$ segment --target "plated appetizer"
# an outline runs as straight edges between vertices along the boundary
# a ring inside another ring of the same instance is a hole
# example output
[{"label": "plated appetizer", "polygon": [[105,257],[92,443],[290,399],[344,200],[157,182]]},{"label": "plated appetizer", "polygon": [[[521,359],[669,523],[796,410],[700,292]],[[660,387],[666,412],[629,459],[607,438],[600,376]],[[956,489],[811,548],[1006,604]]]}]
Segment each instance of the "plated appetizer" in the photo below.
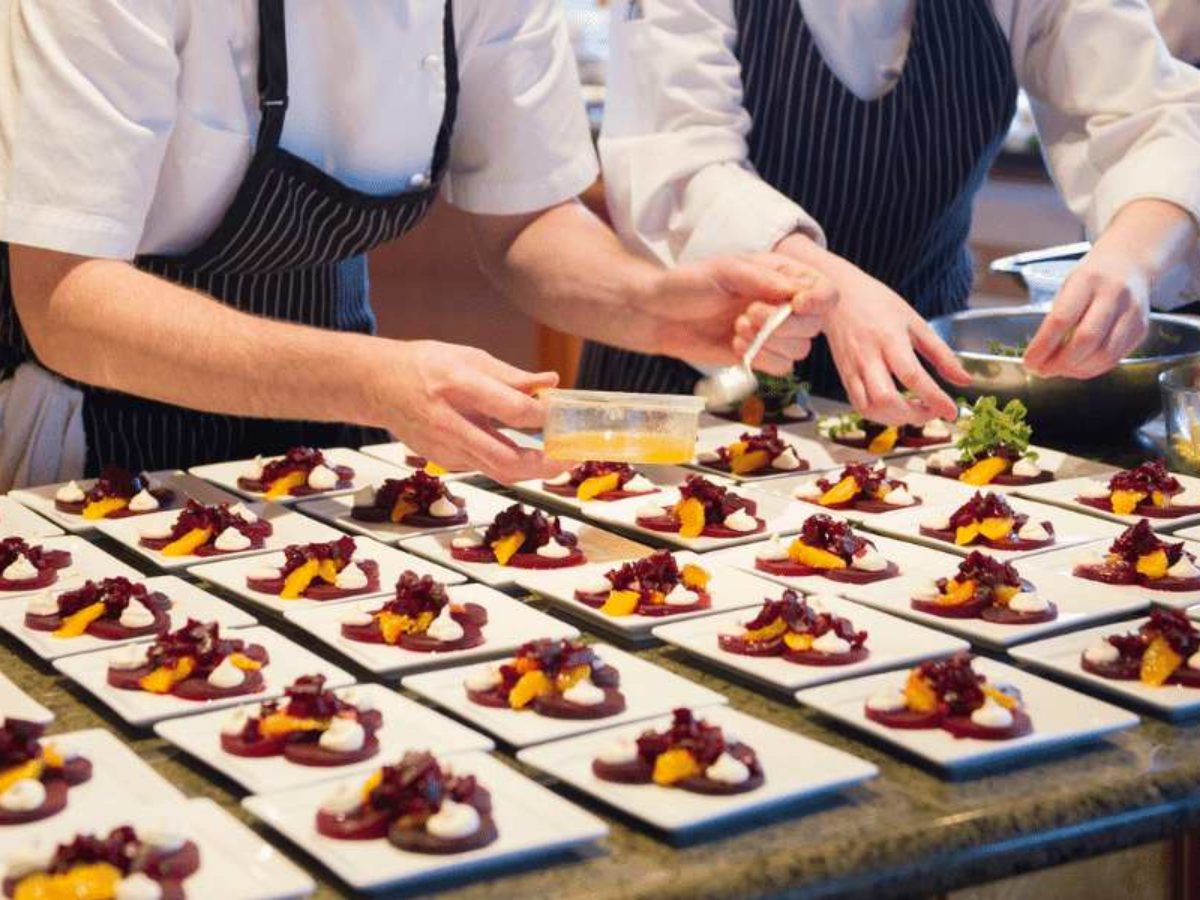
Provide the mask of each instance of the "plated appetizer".
[{"label": "plated appetizer", "polygon": [[317,601],[337,600],[379,591],[379,565],[374,559],[354,559],[357,548],[355,538],[347,536],[334,541],[287,546],[284,550],[285,564],[278,568],[264,566],[247,574],[246,585],[251,590],[276,596],[283,600],[307,599]]},{"label": "plated appetizer", "polygon": [[619,690],[620,673],[599,659],[591,647],[574,641],[541,639],[524,644],[509,662],[481,670],[467,679],[464,686],[471,701],[484,706],[529,711],[552,718],[575,719],[597,719],[615,715],[625,710],[625,698]]},{"label": "plated appetizer", "polygon": [[44,725],[13,718],[0,719],[0,826],[26,824],[42,820],[61,812],[67,806],[69,789],[90,780],[92,773],[92,762],[80,756],[67,754],[53,744],[41,742],[44,731]]},{"label": "plated appetizer", "polygon": [[497,839],[490,794],[473,776],[455,774],[428,752],[408,752],[397,764],[383,767],[369,777],[361,787],[341,786],[323,803],[316,817],[316,831],[327,837],[343,840],[372,840],[386,837],[390,843],[404,851],[431,854],[454,854],[482,848]]},{"label": "plated appetizer", "polygon": [[175,498],[174,491],[157,484],[145,472],[135,475],[120,467],[111,465],[105,467],[92,486],[86,492],[74,479],[58,489],[54,497],[55,508],[60,512],[81,516],[86,520],[114,519],[154,512],[173,503]]},{"label": "plated appetizer", "polygon": [[1037,594],[1034,584],[1022,577],[1011,563],[1005,563],[979,551],[975,551],[960,563],[954,576],[940,578],[931,585],[930,590],[911,599],[912,609],[943,618],[965,619],[974,618],[1005,625],[1025,625],[1052,621],[1057,618],[1057,607]]},{"label": "plated appetizer", "polygon": [[419,470],[429,475],[437,477],[461,474],[470,470],[462,469],[450,469],[421,455],[410,451],[405,453],[404,462],[408,467]]},{"label": "plated appetizer", "polygon": [[342,637],[359,642],[397,646],[410,651],[434,653],[472,648],[484,643],[482,628],[487,624],[488,614],[482,606],[473,603],[459,604],[452,601],[445,586],[427,575],[421,576],[406,570],[398,580],[394,597],[386,601],[376,610],[351,613],[341,621]]},{"label": "plated appetizer", "polygon": [[748,534],[760,533],[766,529],[765,521],[756,517],[757,505],[755,501],[741,496],[698,475],[690,475],[679,489],[680,500],[672,506],[659,507],[651,505],[637,511],[636,520],[638,525],[653,531],[678,534],[685,538],[707,537],[720,538],[742,537]]},{"label": "plated appetizer", "polygon": [[169,557],[193,556],[204,558],[262,548],[266,540],[274,531],[271,523],[259,517],[242,503],[210,505],[204,505],[189,499],[172,524],[158,529],[143,530],[140,534],[140,545]]},{"label": "plated appetizer", "polygon": [[1019,689],[1007,684],[989,684],[985,676],[974,671],[969,654],[961,653],[949,659],[924,662],[910,671],[902,689],[878,693],[865,702],[865,714],[868,719],[890,728],[901,729],[943,729],[955,737],[985,740],[1010,740],[1032,732],[1032,723],[1024,707]]},{"label": "plated appetizer", "polygon": [[750,476],[781,472],[805,471],[811,464],[798,456],[794,447],[781,437],[776,425],[764,425],[757,433],[745,431],[736,442],[712,451],[703,451],[697,454],[697,462],[708,467],[741,476]]},{"label": "plated appetizer", "polygon": [[1004,486],[1022,486],[1054,480],[1054,474],[1038,467],[1036,453],[1028,448],[1033,429],[1025,421],[1027,410],[1019,400],[1011,400],[1002,410],[994,397],[980,397],[969,414],[960,419],[962,432],[954,448],[932,454],[926,461],[927,473],[957,480],[976,487],[992,484]]},{"label": "plated appetizer", "polygon": [[1106,637],[1084,651],[1081,658],[1081,667],[1086,671],[1104,678],[1123,681],[1138,681],[1148,686],[1179,685],[1191,688],[1200,688],[1200,632],[1183,611],[1156,608],[1151,611],[1149,619],[1135,631]]},{"label": "plated appetizer", "polygon": [[477,528],[457,535],[451,539],[451,555],[456,560],[475,563],[489,563],[528,569],[554,569],[582,565],[587,561],[575,535],[565,531],[557,517],[549,516],[537,509],[528,510],[520,504],[515,504],[498,514],[482,535]]},{"label": "plated appetizer", "polygon": [[840,666],[859,662],[870,656],[866,643],[869,633],[856,629],[848,619],[834,615],[792,590],[785,590],[779,600],[766,599],[755,617],[744,623],[742,631],[736,634],[722,634],[718,636],[718,646],[725,652],[754,657],[778,657],[795,664],[815,666]]},{"label": "plated appetizer", "polygon": [[575,589],[575,599],[610,616],[617,617],[636,615],[663,617],[706,609],[712,604],[707,588],[712,576],[699,565],[688,563],[680,567],[671,552],[660,550],[645,558],[625,564],[597,578],[596,583]]},{"label": "plated appetizer", "polygon": [[350,518],[367,523],[388,523],[425,528],[460,525],[467,523],[466,501],[454,495],[439,477],[420,471],[404,479],[386,479],[380,487],[365,487],[354,495]]},{"label": "plated appetizer", "polygon": [[326,689],[324,676],[318,674],[299,677],[285,689],[285,699],[263,702],[253,715],[246,706],[235,710],[221,731],[221,747],[226,752],[240,757],[261,758],[279,756],[299,765],[319,767],[332,767],[360,762],[375,756],[380,750],[376,734],[383,724],[381,713],[351,691],[336,692]]},{"label": "plated appetizer", "polygon": [[23,591],[48,587],[58,581],[60,571],[72,565],[72,554],[65,550],[47,549],[40,545],[30,544],[21,538],[13,536],[0,540],[0,591]]},{"label": "plated appetizer", "polygon": [[83,900],[185,900],[183,882],[200,868],[199,846],[182,834],[160,831],[139,836],[132,826],[120,826],[102,838],[92,833],[78,834],[68,843],[59,845],[50,853],[32,849],[22,854],[7,866],[3,883],[4,895],[20,900],[57,900],[62,897]]},{"label": "plated appetizer", "polygon": [[152,591],[144,584],[120,576],[96,581],[88,580],[82,586],[57,595],[47,593],[33,597],[27,602],[24,625],[31,630],[49,632],[57,638],[69,639],[86,635],[102,640],[124,640],[166,633],[170,625],[171,600],[162,592]]},{"label": "plated appetizer", "polygon": [[857,511],[867,513],[878,513],[920,505],[923,500],[910,492],[907,482],[890,476],[886,465],[873,466],[864,464],[853,464],[845,467],[837,478],[820,477],[796,486],[792,495],[796,499],[829,509]]},{"label": "plated appetizer", "polygon": [[1200,513],[1200,496],[1188,497],[1182,484],[1167,471],[1165,462],[1157,460],[1143,463],[1133,468],[1116,473],[1105,483],[1095,482],[1082,488],[1076,499],[1081,504],[1123,516],[1137,515],[1149,518],[1170,519]]},{"label": "plated appetizer", "polygon": [[1049,521],[1035,522],[1026,514],[1015,512],[1001,493],[977,493],[948,517],[931,519],[919,525],[920,534],[959,546],[979,546],[1002,551],[1028,551],[1053,545],[1055,541],[1054,527]]},{"label": "plated appetizer", "polygon": [[623,739],[602,751],[592,762],[592,773],[601,780],[629,784],[654,784],[706,795],[728,795],[745,793],[759,788],[764,782],[764,773],[756,752],[751,747],[723,733],[721,727],[699,718],[688,708],[674,709],[672,725],[663,731],[648,729],[635,740]]},{"label": "plated appetizer", "polygon": [[263,691],[265,684],[261,670],[270,662],[265,647],[233,638],[221,638],[218,623],[204,623],[190,619],[182,628],[161,637],[151,644],[132,644],[109,659],[107,683],[114,688],[174,696],[184,700],[203,701],[251,694]]},{"label": "plated appetizer", "polygon": [[641,496],[658,492],[659,488],[647,478],[625,463],[588,461],[575,466],[568,471],[542,482],[543,490],[563,497],[574,497],[583,502],[595,500],[609,502],[636,496]]},{"label": "plated appetizer", "polygon": [[1141,519],[1120,534],[1101,558],[1094,562],[1084,562],[1075,566],[1072,573],[1077,577],[1116,585],[1135,585],[1151,590],[1176,592],[1200,590],[1200,568],[1196,564],[1196,557],[1184,548],[1184,542],[1168,543],[1153,531],[1147,519]]},{"label": "plated appetizer", "polygon": [[754,568],[769,574],[786,577],[820,576],[836,582],[859,584],[872,583],[899,575],[899,565],[884,558],[876,549],[874,543],[856,534],[848,522],[820,513],[806,519],[799,534],[788,543],[776,535],[757,549]]},{"label": "plated appetizer", "polygon": [[261,455],[250,462],[245,473],[237,479],[239,489],[261,494],[269,501],[287,497],[301,497],[350,488],[355,474],[354,470],[348,466],[329,464],[321,450],[307,447],[292,447],[281,457],[265,460]]},{"label": "plated appetizer", "polygon": [[922,425],[890,426],[869,420],[854,411],[846,414],[824,418],[818,424],[819,433],[834,443],[880,455],[888,453],[898,447],[918,449],[948,442],[952,437],[951,425],[942,420],[936,419]]},{"label": "plated appetizer", "polygon": [[712,411],[713,415],[754,427],[766,424],[795,424],[811,420],[815,414],[809,405],[809,385],[792,376],[771,376],[755,372],[759,385],[758,390],[736,407]]}]

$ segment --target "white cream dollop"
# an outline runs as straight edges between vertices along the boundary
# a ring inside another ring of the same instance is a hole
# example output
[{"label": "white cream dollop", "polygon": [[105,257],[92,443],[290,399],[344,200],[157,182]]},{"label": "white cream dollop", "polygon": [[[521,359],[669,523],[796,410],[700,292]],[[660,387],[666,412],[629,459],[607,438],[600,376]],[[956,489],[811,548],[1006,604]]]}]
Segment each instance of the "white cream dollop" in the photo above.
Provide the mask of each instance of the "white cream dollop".
[{"label": "white cream dollop", "polygon": [[452,617],[450,604],[445,604],[437,616],[429,625],[426,632],[427,636],[435,640],[447,642],[461,639],[466,632],[461,624]]},{"label": "white cream dollop", "polygon": [[375,708],[375,704],[370,697],[355,688],[351,687],[338,692],[339,697],[343,702],[355,707],[361,712],[366,712]]},{"label": "white cream dollop", "polygon": [[613,585],[607,578],[602,575],[597,575],[578,585],[577,590],[582,593],[592,595],[605,594],[609,592],[613,589]]},{"label": "white cream dollop", "polygon": [[705,771],[706,777],[714,781],[729,784],[742,784],[750,778],[750,770],[745,764],[726,751],[721,754]]},{"label": "white cream dollop", "polygon": [[1021,540],[1032,541],[1043,541],[1047,540],[1052,536],[1042,524],[1031,519],[1024,524],[1018,531],[1018,536]]},{"label": "white cream dollop", "polygon": [[266,464],[264,458],[260,455],[256,455],[254,459],[249,461],[246,465],[243,472],[243,477],[252,480],[258,480],[262,478]]},{"label": "white cream dollop", "polygon": [[41,807],[46,802],[46,790],[44,786],[39,780],[28,778],[15,781],[0,797],[0,809],[11,812],[27,812]]},{"label": "white cream dollop", "polygon": [[352,496],[352,506],[361,507],[367,507],[374,506],[376,502],[377,488],[371,485],[367,485],[358,489]]},{"label": "white cream dollop", "polygon": [[321,811],[331,815],[342,815],[351,813],[361,805],[362,801],[361,791],[355,786],[350,784],[341,784],[335,788],[333,792],[321,803]]},{"label": "white cream dollop", "polygon": [[159,900],[162,896],[162,889],[159,883],[142,872],[135,872],[120,880],[115,886],[114,900]]},{"label": "white cream dollop", "polygon": [[329,727],[321,734],[318,740],[318,745],[322,748],[332,752],[349,753],[360,751],[366,743],[366,734],[364,728],[357,720],[343,717],[339,717],[332,720]]},{"label": "white cream dollop", "polygon": [[23,581],[35,579],[39,576],[38,570],[24,554],[18,554],[15,560],[3,570],[0,576],[9,581]]},{"label": "white cream dollop", "polygon": [[1193,669],[1200,669],[1200,649],[1189,657],[1186,664],[1187,667]]},{"label": "white cream dollop", "polygon": [[569,485],[572,477],[570,470],[551,477],[544,480],[544,484],[549,486],[560,487]]},{"label": "white cream dollop", "polygon": [[370,579],[357,562],[351,561],[336,575],[335,586],[340,590],[361,590],[367,588]]},{"label": "white cream dollop", "polygon": [[478,528],[471,528],[458,533],[451,539],[451,547],[458,549],[470,549],[479,547],[483,545],[483,535]]},{"label": "white cream dollop", "polygon": [[129,510],[135,512],[147,512],[159,509],[160,504],[157,498],[146,489],[143,489],[130,500],[128,506]]},{"label": "white cream dollop", "polygon": [[1020,591],[1009,599],[1008,606],[1010,610],[1020,613],[1037,613],[1044,612],[1049,609],[1050,605],[1048,601],[1035,592]]},{"label": "white cream dollop", "polygon": [[75,480],[71,480],[66,484],[61,486],[55,493],[55,500],[64,503],[82,503],[86,498],[86,494]]},{"label": "white cream dollop", "polygon": [[706,465],[711,465],[719,462],[721,457],[718,452],[711,450],[702,450],[697,453],[696,458],[698,463]]},{"label": "white cream dollop", "polygon": [[481,825],[480,814],[471,804],[463,804],[444,799],[439,810],[426,820],[425,827],[428,833],[436,837],[447,839],[464,838],[477,832]]},{"label": "white cream dollop", "polygon": [[665,513],[664,508],[650,504],[641,506],[635,514],[637,520],[646,519],[653,519],[661,516]]},{"label": "white cream dollop", "polygon": [[849,653],[852,645],[833,631],[829,630],[815,639],[810,648],[817,653],[829,655],[837,655]]},{"label": "white cream dollop", "polygon": [[152,848],[163,853],[172,853],[181,849],[186,843],[188,839],[187,834],[165,821],[160,821],[143,833],[143,842]]},{"label": "white cream dollop", "polygon": [[139,529],[138,533],[140,538],[148,540],[163,540],[171,537],[173,530],[173,525],[168,522],[163,522],[158,524],[152,524]]},{"label": "white cream dollop", "polygon": [[1085,649],[1084,658],[1090,663],[1097,665],[1103,665],[1117,662],[1121,656],[1119,650],[1107,640],[1101,640]]},{"label": "white cream dollop", "polygon": [[792,495],[795,499],[806,500],[815,500],[820,498],[824,494],[816,479],[810,479],[796,486],[792,491]]},{"label": "white cream dollop", "polygon": [[930,455],[927,459],[927,468],[942,469],[952,468],[959,465],[960,455],[958,450],[952,448],[945,450],[939,451]]},{"label": "white cream dollop", "polygon": [[57,599],[52,593],[44,592],[31,597],[26,602],[26,613],[30,615],[39,616],[45,616],[56,615],[59,611]]},{"label": "white cream dollop", "polygon": [[485,692],[496,687],[502,683],[502,677],[497,666],[491,665],[482,668],[468,675],[464,680],[464,686],[468,691]]},{"label": "white cream dollop", "polygon": [[549,542],[537,549],[536,554],[544,558],[555,559],[561,559],[569,557],[572,553],[572,549],[561,544],[557,540],[551,539]]},{"label": "white cream dollop", "polygon": [[756,559],[771,562],[783,561],[789,559],[788,544],[779,534],[773,534],[769,540],[760,546],[756,553]]},{"label": "white cream dollop", "polygon": [[784,471],[793,471],[801,467],[801,463],[793,447],[789,446],[772,460],[771,467],[777,470]]},{"label": "white cream dollop", "polygon": [[223,552],[237,552],[251,548],[253,543],[251,539],[232,526],[224,529],[216,538],[213,545],[216,550]]},{"label": "white cream dollop", "polygon": [[113,653],[108,659],[109,668],[122,671],[137,669],[147,664],[147,645],[135,644],[130,644]]},{"label": "white cream dollop", "polygon": [[245,673],[234,664],[231,656],[227,656],[207,677],[208,684],[219,689],[230,689],[241,685],[245,679]]},{"label": "white cream dollop", "polygon": [[940,531],[944,531],[950,529],[950,521],[949,517],[945,515],[934,516],[921,522],[921,527],[929,530]]},{"label": "white cream dollop", "polygon": [[922,437],[933,440],[935,439],[939,440],[948,439],[952,433],[950,425],[942,419],[933,419],[923,425],[922,430]]},{"label": "white cream dollop", "polygon": [[221,735],[234,736],[240,735],[243,731],[247,722],[251,718],[250,707],[244,706],[235,708],[226,719],[221,729]]},{"label": "white cream dollop", "polygon": [[371,625],[375,618],[368,611],[358,611],[347,614],[340,619],[340,624],[355,627],[365,627]]},{"label": "white cream dollop", "polygon": [[688,588],[681,582],[676,584],[664,597],[664,603],[669,606],[687,606],[695,604],[698,600],[697,594]]},{"label": "white cream dollop", "polygon": [[1011,471],[1014,476],[1025,478],[1035,478],[1041,475],[1043,470],[1033,460],[1026,458],[1021,458],[1014,463]]},{"label": "white cream dollop", "polygon": [[281,569],[274,567],[264,566],[260,566],[252,569],[247,572],[246,576],[248,580],[265,581],[274,580],[280,578],[282,574]]},{"label": "white cream dollop", "polygon": [[229,513],[251,523],[258,521],[258,515],[242,502],[238,502],[229,507]]},{"label": "white cream dollop", "polygon": [[583,678],[562,693],[562,698],[567,702],[583,706],[593,706],[604,702],[606,696],[605,691],[597,686],[588,678]]},{"label": "white cream dollop", "polygon": [[989,728],[1006,728],[1012,725],[1014,720],[1012,712],[989,698],[982,706],[972,712],[970,717],[972,722],[979,726]]},{"label": "white cream dollop", "polygon": [[888,491],[888,492],[883,498],[883,502],[888,505],[899,507],[905,507],[914,505],[916,501],[906,486],[900,486]]},{"label": "white cream dollop", "polygon": [[55,845],[42,841],[37,841],[15,848],[7,854],[4,863],[0,865],[0,880],[7,878],[19,879],[26,875],[46,869],[50,863],[55,853]]},{"label": "white cream dollop", "polygon": [[628,480],[623,487],[623,490],[629,493],[648,493],[657,490],[656,485],[642,474],[637,473]]},{"label": "white cream dollop", "polygon": [[610,765],[619,765],[633,763],[638,759],[639,754],[636,740],[629,738],[620,738],[602,748],[596,757],[599,762]]},{"label": "white cream dollop", "polygon": [[1181,558],[1168,568],[1167,575],[1173,578],[1192,578],[1200,576],[1200,571],[1186,552],[1179,557]]},{"label": "white cream dollop", "polygon": [[310,489],[323,491],[331,490],[337,486],[339,480],[336,472],[331,468],[323,464],[319,464],[310,471],[307,480],[307,484]]},{"label": "white cream dollop", "polygon": [[1088,499],[1106,499],[1112,494],[1107,482],[1101,482],[1089,481],[1079,487],[1078,492],[1078,496]]},{"label": "white cream dollop", "polygon": [[907,708],[907,697],[903,691],[895,688],[882,690],[874,694],[867,700],[866,705],[868,709],[878,712],[897,712]]},{"label": "white cream dollop", "polygon": [[460,515],[460,508],[446,497],[442,496],[436,499],[429,507],[429,512],[431,516],[439,518],[452,518]]},{"label": "white cream dollop", "polygon": [[118,621],[121,626],[131,629],[144,628],[154,624],[156,617],[153,611],[140,602],[132,600],[121,613]]},{"label": "white cream dollop", "polygon": [[852,568],[867,572],[878,572],[886,570],[889,562],[873,547],[868,545],[863,547],[858,555],[852,557],[851,564]]},{"label": "white cream dollop", "polygon": [[744,508],[739,508],[726,517],[723,524],[728,529],[742,533],[748,533],[757,529],[759,524],[755,517],[749,515]]}]

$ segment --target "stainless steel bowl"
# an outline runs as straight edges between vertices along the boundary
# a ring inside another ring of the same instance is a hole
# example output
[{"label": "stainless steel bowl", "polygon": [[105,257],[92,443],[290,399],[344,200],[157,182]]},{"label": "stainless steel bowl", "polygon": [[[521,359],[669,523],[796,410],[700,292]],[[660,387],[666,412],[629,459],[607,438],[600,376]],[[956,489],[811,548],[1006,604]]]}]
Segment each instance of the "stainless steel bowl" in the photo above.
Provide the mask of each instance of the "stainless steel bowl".
[{"label": "stainless steel bowl", "polygon": [[1151,315],[1150,333],[1136,353],[1103,376],[1086,381],[1061,378],[1044,379],[1027,372],[1020,357],[1005,356],[994,351],[995,342],[1008,347],[1022,347],[1034,336],[1047,311],[1024,308],[1009,310],[974,310],[936,318],[930,324],[958,355],[975,380],[967,388],[945,385],[952,394],[973,401],[981,395],[996,395],[1001,403],[1018,398],[1027,406],[1036,441],[1045,436],[1085,439],[1123,438],[1160,411],[1159,374],[1184,362],[1200,360],[1200,318],[1159,314]]}]

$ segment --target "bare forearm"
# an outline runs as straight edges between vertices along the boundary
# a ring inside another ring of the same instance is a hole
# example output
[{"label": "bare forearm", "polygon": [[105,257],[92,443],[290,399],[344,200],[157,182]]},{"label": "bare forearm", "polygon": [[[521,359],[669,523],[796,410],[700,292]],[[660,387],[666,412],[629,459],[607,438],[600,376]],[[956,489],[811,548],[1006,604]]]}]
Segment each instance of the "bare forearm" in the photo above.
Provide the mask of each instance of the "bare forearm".
[{"label": "bare forearm", "polygon": [[1103,254],[1111,251],[1126,255],[1143,272],[1151,283],[1184,260],[1200,238],[1200,230],[1191,215],[1181,207],[1166,201],[1148,198],[1133,201],[1121,208],[1102,235],[1096,240],[1093,252]]}]

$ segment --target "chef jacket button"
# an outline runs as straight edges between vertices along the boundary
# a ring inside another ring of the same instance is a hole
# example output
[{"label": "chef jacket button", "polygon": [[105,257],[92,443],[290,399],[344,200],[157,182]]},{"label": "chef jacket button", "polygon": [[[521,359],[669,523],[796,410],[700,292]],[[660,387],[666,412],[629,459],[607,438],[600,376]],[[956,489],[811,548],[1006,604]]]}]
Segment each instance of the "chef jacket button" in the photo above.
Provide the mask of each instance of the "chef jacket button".
[{"label": "chef jacket button", "polygon": [[410,188],[419,189],[424,188],[428,186],[430,182],[430,177],[428,173],[415,173],[410,179],[409,184]]},{"label": "chef jacket button", "polygon": [[423,58],[421,62],[422,67],[428,70],[442,69],[442,55],[435,53],[430,53]]}]

